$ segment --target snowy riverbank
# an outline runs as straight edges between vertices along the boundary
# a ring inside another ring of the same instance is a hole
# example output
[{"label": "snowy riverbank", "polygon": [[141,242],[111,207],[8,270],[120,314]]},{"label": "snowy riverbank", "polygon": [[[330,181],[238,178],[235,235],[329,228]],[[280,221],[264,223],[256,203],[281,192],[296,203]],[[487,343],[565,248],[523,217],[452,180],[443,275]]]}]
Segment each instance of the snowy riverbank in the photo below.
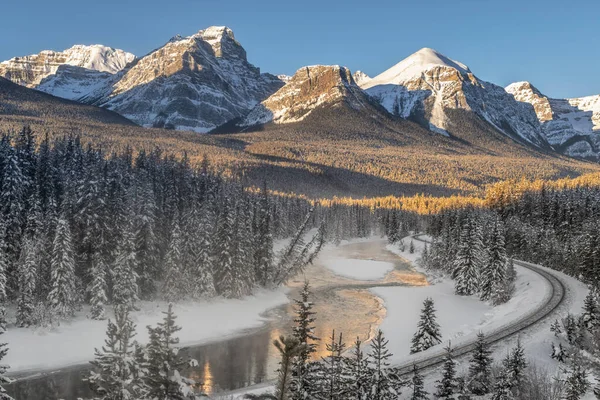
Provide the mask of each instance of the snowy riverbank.
[{"label": "snowy riverbank", "polygon": [[[86,310],[82,310],[73,320],[62,322],[60,326],[52,330],[21,328],[11,327],[1,338],[7,343],[10,350],[3,362],[11,366],[10,373],[21,375],[28,371],[46,370],[86,363],[94,358],[94,348],[103,346],[107,321],[97,321],[86,318]],[[178,304],[174,306],[178,325],[182,327],[179,336],[182,346],[196,345],[242,334],[249,329],[257,328],[263,325],[267,319],[263,314],[268,310],[289,302],[286,294],[287,288],[274,291],[262,290],[251,296],[241,299],[225,299],[219,298],[204,302]],[[146,325],[153,326],[163,318],[162,312],[166,310],[167,304],[163,302],[140,302],[141,311],[132,312],[132,318],[137,326],[137,340],[142,343],[146,343],[148,339]]]}]

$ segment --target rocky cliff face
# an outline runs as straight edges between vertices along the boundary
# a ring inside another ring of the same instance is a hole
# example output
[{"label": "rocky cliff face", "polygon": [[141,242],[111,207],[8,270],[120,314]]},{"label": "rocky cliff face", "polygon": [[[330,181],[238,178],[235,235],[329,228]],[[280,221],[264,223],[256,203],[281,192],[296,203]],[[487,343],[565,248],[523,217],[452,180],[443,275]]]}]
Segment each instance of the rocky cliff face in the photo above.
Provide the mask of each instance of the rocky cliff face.
[{"label": "rocky cliff face", "polygon": [[495,129],[516,140],[526,142],[541,147],[547,146],[545,139],[540,133],[540,127],[534,109],[529,105],[517,101],[501,87],[478,79],[466,65],[448,58],[432,49],[423,48],[383,73],[370,80],[364,82],[361,86],[370,95],[376,99],[390,112],[401,117],[413,119],[427,126],[430,130],[446,135],[453,134],[447,130],[451,123],[447,110],[464,110],[472,113],[482,120],[492,125]]},{"label": "rocky cliff face", "polygon": [[77,100],[123,69],[128,64],[134,60],[135,56],[122,50],[100,45],[85,46],[80,44],[61,52],[46,50],[34,55],[13,58],[0,64],[0,76],[27,87],[37,89],[60,97]]},{"label": "rocky cliff face", "polygon": [[144,126],[193,130],[199,132],[206,132],[232,119],[246,115],[257,104],[282,86],[283,82],[275,76],[268,74],[261,74],[259,69],[247,62],[245,49],[236,41],[232,31],[225,27],[211,27],[189,37],[175,37],[162,47],[143,57],[122,73],[116,81],[110,84],[106,93],[97,92],[89,98],[95,103],[109,108]]},{"label": "rocky cliff face", "polygon": [[372,79],[372,78],[363,72],[359,70],[360,71],[356,71],[353,75],[353,78],[357,85],[360,85],[358,86],[365,84]]},{"label": "rocky cliff face", "polygon": [[516,100],[533,105],[541,125],[542,131],[549,143],[559,151],[567,155],[595,160],[600,159],[600,95],[568,99],[552,99],[543,94],[529,82],[517,82],[506,87],[506,91],[514,96]]},{"label": "rocky cliff face", "polygon": [[264,124],[270,122],[282,124],[301,121],[308,116],[315,110],[321,107],[338,105],[342,103],[354,109],[361,109],[368,103],[368,99],[361,89],[355,83],[351,73],[347,68],[335,65],[331,66],[316,65],[300,68],[289,81],[286,85],[254,108],[241,122],[239,126],[251,126]]}]

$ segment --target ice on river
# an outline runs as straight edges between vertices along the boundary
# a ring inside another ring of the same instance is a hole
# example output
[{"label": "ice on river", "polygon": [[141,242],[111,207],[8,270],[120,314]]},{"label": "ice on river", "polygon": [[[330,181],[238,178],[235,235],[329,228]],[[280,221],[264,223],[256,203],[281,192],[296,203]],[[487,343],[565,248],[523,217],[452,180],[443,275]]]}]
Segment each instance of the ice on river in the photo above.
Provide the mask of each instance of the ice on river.
[{"label": "ice on river", "polygon": [[336,275],[352,279],[367,281],[374,281],[383,279],[387,274],[394,269],[394,264],[389,262],[357,259],[337,258],[328,259],[322,260],[323,264]]},{"label": "ice on river", "polygon": [[[94,358],[94,348],[100,348],[104,343],[107,322],[87,319],[85,310],[78,313],[76,318],[70,321],[63,321],[61,325],[54,330],[38,331],[27,328],[10,327],[2,337],[2,341],[8,343],[9,351],[3,362],[11,366],[9,373],[21,372],[29,370],[46,369],[76,364],[86,363]],[[266,319],[261,315],[267,310],[288,302],[285,288],[274,291],[262,290],[243,299],[227,299],[219,298],[204,302],[175,304],[174,309],[177,318],[176,323],[183,328],[178,334],[182,346],[199,344],[222,339],[227,336],[231,336],[244,330],[261,326]],[[135,339],[145,344],[148,340],[146,325],[154,326],[165,316],[161,313],[167,309],[167,303],[140,302],[140,311],[132,312],[132,318],[137,326],[137,335]]]}]

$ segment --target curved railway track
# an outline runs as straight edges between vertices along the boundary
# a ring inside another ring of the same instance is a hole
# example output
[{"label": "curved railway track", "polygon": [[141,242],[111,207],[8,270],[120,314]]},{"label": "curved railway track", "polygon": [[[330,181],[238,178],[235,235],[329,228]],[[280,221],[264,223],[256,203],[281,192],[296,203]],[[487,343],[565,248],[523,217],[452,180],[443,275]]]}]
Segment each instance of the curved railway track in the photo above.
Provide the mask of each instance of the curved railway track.
[{"label": "curved railway track", "polygon": [[[532,271],[536,273],[548,283],[551,289],[542,303],[518,319],[498,328],[493,329],[486,333],[486,340],[491,345],[496,344],[513,336],[535,325],[548,317],[564,302],[566,290],[564,285],[560,278],[538,265],[529,263],[522,261],[514,260],[515,264]],[[411,373],[414,364],[420,370],[433,368],[441,365],[444,361],[445,351],[439,350],[434,353],[427,354],[427,356],[413,361],[396,366],[399,370],[401,375],[407,375]],[[475,349],[476,340],[472,340],[453,347],[453,354],[456,359],[469,353]],[[423,235],[413,235],[414,240],[420,241],[426,243],[431,243],[419,237]]]}]

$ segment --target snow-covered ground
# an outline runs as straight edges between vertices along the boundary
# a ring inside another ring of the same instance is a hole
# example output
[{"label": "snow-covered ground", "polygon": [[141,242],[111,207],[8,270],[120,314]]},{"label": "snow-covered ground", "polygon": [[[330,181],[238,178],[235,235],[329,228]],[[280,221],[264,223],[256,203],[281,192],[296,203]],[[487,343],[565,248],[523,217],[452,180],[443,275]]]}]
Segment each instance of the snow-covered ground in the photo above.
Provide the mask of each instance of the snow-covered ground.
[{"label": "snow-covered ground", "polygon": [[[424,287],[385,287],[372,289],[373,293],[385,300],[387,315],[381,328],[390,340],[390,350],[394,355],[393,362],[403,364],[438,352],[451,341],[453,346],[473,339],[479,331],[490,332],[519,319],[547,300],[551,290],[550,284],[533,271],[517,266],[517,279],[515,285],[515,293],[512,299],[505,304],[494,307],[487,303],[479,300],[477,296],[458,296],[454,294],[454,282],[445,278],[437,278],[432,285]],[[418,322],[423,301],[430,296],[434,301],[437,312],[437,318],[441,328],[443,343],[417,355],[409,356],[410,344]],[[421,254],[424,242],[413,240],[415,252],[411,254],[408,250],[403,252],[393,245],[388,246],[389,250],[406,259],[415,265]],[[404,238],[405,248],[409,248],[410,238]]]},{"label": "snow-covered ground", "polygon": [[[467,297],[454,295],[454,286],[452,280],[432,275],[421,268],[418,263],[424,245],[422,241],[413,240],[415,251],[410,254],[409,249],[411,238],[404,238],[405,251],[401,251],[397,245],[388,245],[387,249],[411,263],[416,270],[428,274],[429,286],[409,287],[377,287],[370,290],[377,296],[383,299],[387,313],[380,327],[389,340],[389,348],[393,355],[392,363],[407,365],[413,360],[442,352],[449,339],[454,346],[472,339],[479,331],[488,332],[495,331],[510,323],[523,317],[540,304],[545,302],[550,293],[550,284],[536,273],[523,267],[516,266],[517,275],[514,297],[504,305],[493,307],[474,296]],[[549,357],[551,343],[557,340],[549,329],[554,318],[549,318],[520,334],[520,339],[524,346],[530,362],[547,370],[553,375],[558,368],[558,363]],[[443,343],[417,355],[409,355],[411,341],[419,318],[423,300],[428,297],[433,297],[443,337]],[[387,274],[383,267],[377,271],[375,261],[331,258],[324,260],[324,265],[336,274],[349,278],[378,280]],[[560,318],[568,313],[580,313],[588,289],[580,282],[559,272],[551,272],[560,277],[566,287],[567,299],[557,312],[555,317]],[[516,337],[494,346],[494,356],[498,361],[505,355],[507,350],[516,344]],[[241,399],[244,393],[261,393],[273,389],[267,385],[230,393],[228,398]],[[432,393],[440,371],[429,371],[426,377],[427,390]],[[464,372],[467,365],[465,360],[460,360],[458,370]],[[406,390],[403,398],[409,395],[410,390]],[[425,239],[431,239],[426,236],[420,236]]]},{"label": "snow-covered ground", "polygon": [[329,258],[322,261],[325,266],[337,275],[353,279],[365,281],[374,281],[382,279],[391,271],[395,268],[393,263],[380,261],[355,259],[339,258]]},{"label": "snow-covered ground", "polygon": [[[2,340],[8,343],[9,351],[3,362],[11,366],[10,373],[22,373],[29,370],[41,370],[85,363],[93,359],[95,347],[100,348],[104,343],[107,321],[96,321],[86,318],[85,312],[80,312],[74,320],[63,323],[54,330],[36,330],[12,327],[2,336]],[[220,298],[205,302],[176,304],[174,308],[178,325],[182,327],[178,335],[183,346],[205,343],[242,333],[248,329],[259,327],[267,320],[263,315],[268,310],[288,302],[285,288],[274,291],[260,291],[241,300]],[[140,306],[141,310],[132,313],[132,318],[137,326],[137,340],[142,343],[146,343],[148,339],[146,325],[155,326],[163,317],[167,307],[167,303],[157,303],[141,302]]]},{"label": "snow-covered ground", "polygon": [[[550,288],[547,283],[536,273],[523,267],[516,266],[517,276],[513,298],[505,304],[493,308],[473,297],[463,297],[451,295],[453,288],[451,281],[437,277],[433,286],[417,288],[377,288],[371,290],[384,299],[388,314],[381,327],[390,341],[389,346],[394,355],[394,360],[405,365],[416,359],[441,352],[449,339],[455,345],[474,337],[478,331],[488,332],[500,329],[504,325],[522,317],[539,304],[544,302]],[[548,372],[552,376],[556,375],[563,366],[550,357],[552,341],[558,344],[558,340],[550,330],[550,324],[556,319],[561,319],[569,313],[580,315],[588,289],[583,283],[560,272],[547,269],[560,278],[566,288],[566,299],[553,316],[538,323],[519,335],[494,346],[494,358],[499,362],[519,339],[523,345],[530,364]],[[432,297],[436,304],[438,320],[441,326],[444,343],[417,355],[409,356],[410,340],[415,330],[420,308],[419,301],[428,296]],[[397,246],[388,245],[389,250],[411,262],[419,270],[423,271],[417,262],[424,246],[423,242],[414,240],[415,253],[401,252]],[[435,389],[435,380],[439,378],[440,372],[439,368],[426,374],[426,388],[431,394]],[[458,372],[465,373],[467,366],[466,361],[462,359],[459,363]],[[407,249],[411,238],[405,238],[404,243]],[[583,399],[594,399],[593,394],[589,393]],[[422,240],[432,240],[429,236],[421,235]],[[406,318],[412,318],[413,324],[406,324]],[[409,398],[407,392],[401,399]]]}]

